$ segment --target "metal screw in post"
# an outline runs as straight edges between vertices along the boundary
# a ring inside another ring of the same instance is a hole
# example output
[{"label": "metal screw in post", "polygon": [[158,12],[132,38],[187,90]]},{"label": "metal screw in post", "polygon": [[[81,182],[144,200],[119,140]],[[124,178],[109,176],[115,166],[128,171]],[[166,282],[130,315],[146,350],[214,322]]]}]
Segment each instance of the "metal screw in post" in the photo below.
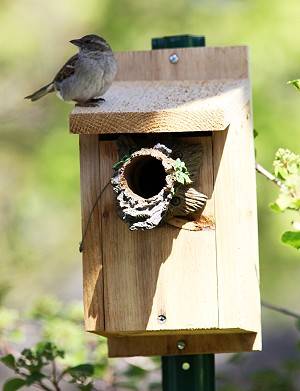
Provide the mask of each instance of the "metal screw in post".
[{"label": "metal screw in post", "polygon": [[166,316],[164,315],[159,315],[157,318],[159,323],[161,323],[161,324],[166,322]]},{"label": "metal screw in post", "polygon": [[182,350],[181,351],[185,349],[186,345],[185,341],[181,340],[180,339],[177,343],[177,346],[178,350]]},{"label": "metal screw in post", "polygon": [[169,60],[171,64],[177,64],[179,60],[179,59],[178,55],[175,53],[174,53],[169,56]]}]

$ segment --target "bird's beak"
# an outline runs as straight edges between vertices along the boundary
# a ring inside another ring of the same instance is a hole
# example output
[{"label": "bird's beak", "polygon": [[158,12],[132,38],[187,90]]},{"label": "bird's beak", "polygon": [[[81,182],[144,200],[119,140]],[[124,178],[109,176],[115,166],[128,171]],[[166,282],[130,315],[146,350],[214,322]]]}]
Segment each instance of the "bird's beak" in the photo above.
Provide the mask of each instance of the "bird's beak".
[{"label": "bird's beak", "polygon": [[70,40],[70,44],[71,43],[76,46],[80,47],[81,45],[81,39],[72,39],[74,40]]}]

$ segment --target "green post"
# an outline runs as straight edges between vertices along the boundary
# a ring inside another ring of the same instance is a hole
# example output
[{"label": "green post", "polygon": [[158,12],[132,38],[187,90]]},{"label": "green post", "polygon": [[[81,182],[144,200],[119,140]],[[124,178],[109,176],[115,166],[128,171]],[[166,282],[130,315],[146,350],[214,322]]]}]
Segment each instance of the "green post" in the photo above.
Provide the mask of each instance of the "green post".
[{"label": "green post", "polygon": [[[162,381],[163,391],[215,391],[215,375],[214,354],[206,354],[204,355],[192,355],[170,356],[162,356]],[[205,36],[179,35],[152,39],[152,49],[176,48],[205,46]]]},{"label": "green post", "polygon": [[163,391],[215,391],[214,354],[206,354],[204,355],[195,355],[173,356],[162,356],[162,379]]}]

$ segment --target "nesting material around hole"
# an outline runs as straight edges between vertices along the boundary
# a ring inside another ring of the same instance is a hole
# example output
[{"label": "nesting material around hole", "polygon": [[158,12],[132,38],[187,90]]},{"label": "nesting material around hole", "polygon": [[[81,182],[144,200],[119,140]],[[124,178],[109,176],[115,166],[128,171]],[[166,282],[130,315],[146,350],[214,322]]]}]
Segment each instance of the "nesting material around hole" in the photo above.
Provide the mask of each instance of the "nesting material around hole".
[{"label": "nesting material around hole", "polygon": [[188,145],[180,147],[185,148],[189,148],[190,156],[189,163],[187,169],[191,179],[186,183],[179,178],[177,169],[176,160],[172,150],[163,144],[158,143],[154,147],[138,149],[132,153],[121,157],[122,160],[116,164],[114,174],[111,180],[113,189],[117,196],[118,213],[122,220],[126,222],[131,230],[143,230],[155,228],[164,221],[168,221],[174,216],[186,216],[202,210],[206,204],[207,196],[195,190],[192,186],[193,178],[199,166],[199,159],[201,159],[201,154],[197,153],[193,153],[195,147]]}]

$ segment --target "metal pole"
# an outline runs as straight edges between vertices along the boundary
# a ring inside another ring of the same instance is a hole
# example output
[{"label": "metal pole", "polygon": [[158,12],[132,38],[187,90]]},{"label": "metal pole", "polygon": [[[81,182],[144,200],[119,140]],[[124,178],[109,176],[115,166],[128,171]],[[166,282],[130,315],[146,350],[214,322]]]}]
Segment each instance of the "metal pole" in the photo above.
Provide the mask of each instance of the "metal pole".
[{"label": "metal pole", "polygon": [[215,379],[214,354],[206,354],[204,355],[167,356],[162,356],[162,379],[163,391],[215,391]]},{"label": "metal pole", "polygon": [[[170,356],[162,356],[162,381],[163,391],[215,391],[215,375],[214,354],[206,354],[204,355],[192,355]],[[180,36],[171,36],[160,38],[152,38],[152,49],[174,48],[193,47],[205,46],[205,36],[178,35]]]}]

